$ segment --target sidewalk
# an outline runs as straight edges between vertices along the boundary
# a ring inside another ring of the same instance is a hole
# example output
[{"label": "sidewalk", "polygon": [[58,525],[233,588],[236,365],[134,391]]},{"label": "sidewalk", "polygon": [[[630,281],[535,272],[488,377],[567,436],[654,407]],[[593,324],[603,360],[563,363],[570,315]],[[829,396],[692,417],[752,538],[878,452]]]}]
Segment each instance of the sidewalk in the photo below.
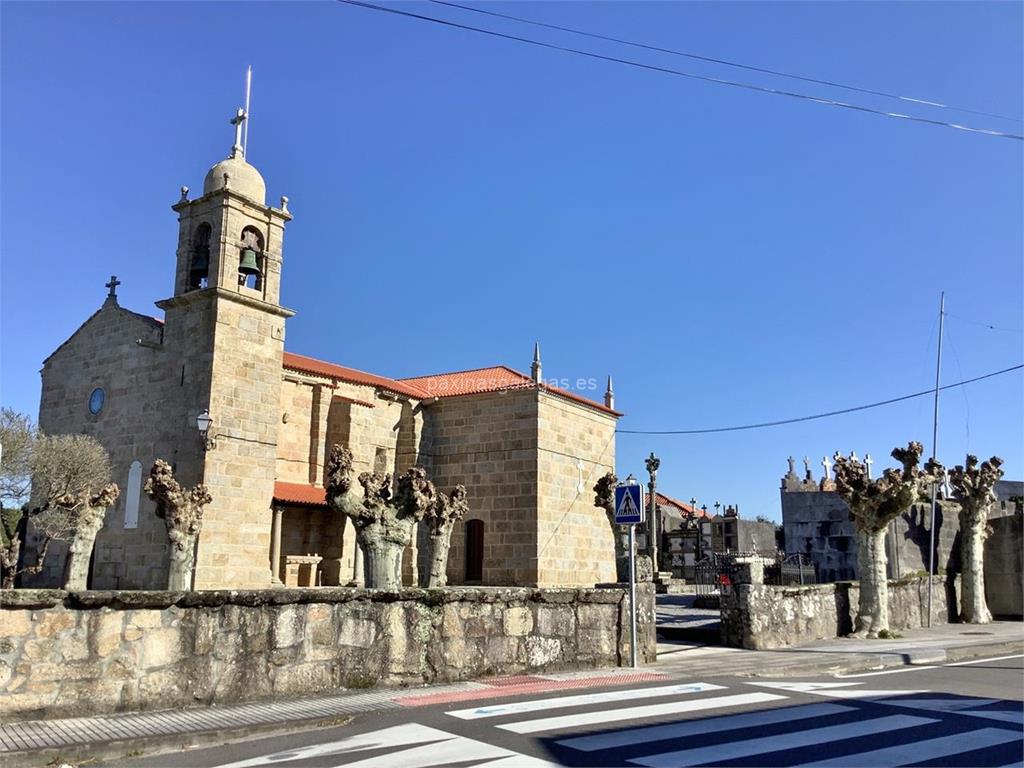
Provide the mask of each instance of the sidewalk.
[{"label": "sidewalk", "polygon": [[782,649],[755,651],[695,643],[666,641],[658,643],[658,661],[651,668],[672,676],[705,676],[716,675],[772,677],[800,676],[805,677],[865,671],[915,664],[943,663],[971,657],[1024,652],[1024,623],[1003,621],[985,625],[951,624],[928,629],[900,630],[901,638],[890,640],[865,640],[837,638]]},{"label": "sidewalk", "polygon": [[773,677],[809,677],[933,663],[946,663],[968,658],[1024,653],[1024,623],[999,622],[988,625],[948,625],[906,632],[897,640],[856,640],[840,638],[797,647],[767,651],[755,651],[681,642],[658,643],[659,661],[640,670],[606,669],[557,674],[522,675],[414,689],[383,689],[290,700],[56,720],[45,720],[0,724],[0,763],[7,767],[59,765],[62,761],[75,764],[86,759],[107,760],[219,744],[257,735],[266,736],[303,729],[343,724],[354,714],[372,711],[614,685],[633,685],[675,678],[746,676]]}]

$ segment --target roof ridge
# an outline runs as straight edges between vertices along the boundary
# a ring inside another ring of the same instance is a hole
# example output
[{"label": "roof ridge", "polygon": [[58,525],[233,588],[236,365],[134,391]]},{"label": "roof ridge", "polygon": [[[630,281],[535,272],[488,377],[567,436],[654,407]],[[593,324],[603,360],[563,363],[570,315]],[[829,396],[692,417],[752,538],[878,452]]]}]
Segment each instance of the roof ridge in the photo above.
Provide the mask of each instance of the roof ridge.
[{"label": "roof ridge", "polygon": [[[353,367],[290,351],[284,350],[282,354],[282,367],[290,367],[308,371],[294,364],[290,366],[284,356],[290,356],[294,358],[301,358],[312,363],[344,370],[383,382],[385,389],[390,384],[397,385],[391,390],[403,394],[409,394],[415,391],[415,396],[422,399],[427,395],[419,387],[385,375],[374,373]],[[330,379],[333,375],[312,371],[316,375],[320,375]]]},{"label": "roof ridge", "polygon": [[421,379],[435,377],[456,375],[496,369],[500,368],[517,375],[527,380],[531,380],[529,376],[506,365],[498,364],[454,371],[446,371],[407,377],[396,379],[398,381],[408,381],[414,379]]}]

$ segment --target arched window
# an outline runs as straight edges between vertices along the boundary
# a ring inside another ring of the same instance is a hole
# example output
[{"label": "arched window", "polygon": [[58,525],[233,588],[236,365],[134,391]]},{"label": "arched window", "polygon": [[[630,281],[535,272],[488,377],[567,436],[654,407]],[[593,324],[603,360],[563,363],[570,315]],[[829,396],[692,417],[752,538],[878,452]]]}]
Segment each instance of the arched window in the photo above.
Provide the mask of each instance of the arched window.
[{"label": "arched window", "polygon": [[239,285],[258,290],[262,290],[262,283],[264,262],[263,245],[263,239],[260,233],[253,227],[245,227],[242,232],[242,244],[240,252],[238,272],[239,276]]},{"label": "arched window", "polygon": [[484,546],[484,521],[477,519],[466,521],[465,528],[465,575],[464,582],[469,583],[482,581]]},{"label": "arched window", "polygon": [[188,278],[188,290],[206,288],[209,276],[211,228],[208,223],[201,223],[193,235],[192,250]]}]

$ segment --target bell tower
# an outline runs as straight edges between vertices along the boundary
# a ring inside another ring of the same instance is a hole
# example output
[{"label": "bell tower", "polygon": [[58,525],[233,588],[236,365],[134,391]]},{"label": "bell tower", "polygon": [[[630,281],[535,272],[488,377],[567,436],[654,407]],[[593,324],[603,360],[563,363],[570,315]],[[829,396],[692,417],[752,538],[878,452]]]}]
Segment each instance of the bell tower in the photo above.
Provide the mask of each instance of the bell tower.
[{"label": "bell tower", "polygon": [[[194,588],[256,588],[270,585],[269,556],[281,383],[285,320],[295,313],[279,305],[284,228],[291,219],[284,196],[278,208],[266,205],[266,186],[261,174],[246,161],[243,132],[248,110],[239,109],[232,120],[235,140],[228,157],[214,165],[206,175],[201,196],[190,200],[187,187],[182,188],[180,200],[172,207],[180,219],[173,296],[157,303],[165,312],[164,342],[170,370],[166,386],[177,391],[177,469],[183,483],[206,483],[213,499],[205,513],[197,549]],[[205,410],[213,421],[205,440],[199,437],[195,418]]]}]

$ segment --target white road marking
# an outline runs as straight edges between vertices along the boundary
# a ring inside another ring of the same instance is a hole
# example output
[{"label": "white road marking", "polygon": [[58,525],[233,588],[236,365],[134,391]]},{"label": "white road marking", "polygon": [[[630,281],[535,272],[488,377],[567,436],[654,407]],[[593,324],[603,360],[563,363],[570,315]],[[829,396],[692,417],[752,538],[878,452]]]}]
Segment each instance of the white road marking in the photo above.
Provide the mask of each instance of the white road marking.
[{"label": "white road marking", "polygon": [[925,690],[866,690],[855,687],[861,685],[860,683],[799,683],[777,682],[751,682],[747,685],[761,686],[798,693],[809,693],[833,698],[850,699],[875,699],[902,696],[915,695],[929,692]]},{"label": "white road marking", "polygon": [[942,665],[948,667],[963,666],[1010,659],[1024,657],[1024,654],[1014,654],[1005,656],[972,660],[953,663]]},{"label": "white road marking", "polygon": [[786,698],[782,696],[763,693],[752,693],[697,700],[674,701],[660,704],[590,712],[502,724],[499,728],[521,734],[564,729],[581,726],[591,726],[600,724],[682,713],[761,703]]},{"label": "white road marking", "polygon": [[879,671],[875,672],[840,675],[833,675],[838,679],[845,679],[871,677],[876,676],[898,674],[908,672],[913,672],[938,668],[936,665],[927,665],[925,666],[918,666]]},{"label": "white road marking", "polygon": [[896,699],[890,700],[884,699],[874,703],[886,704],[886,705],[918,709],[936,712],[959,712],[963,714],[968,714],[960,711],[990,705],[998,702],[994,699],[964,698],[953,699],[945,698],[915,698],[913,699]]},{"label": "white road marking", "polygon": [[215,768],[247,768],[271,764],[279,762],[334,755],[339,753],[420,744],[432,741],[452,739],[455,735],[414,723],[408,724],[360,734],[336,741],[306,746],[221,765]]},{"label": "white road marking", "polygon": [[815,760],[803,765],[839,768],[860,768],[864,766],[883,768],[927,761],[935,758],[951,756],[979,749],[1020,740],[1020,734],[1009,730],[990,728],[910,743],[905,743],[861,753],[845,755],[825,760]]},{"label": "white road marking", "polygon": [[250,768],[319,757],[318,765],[328,766],[332,764],[323,758],[381,749],[400,748],[385,754],[372,756],[355,762],[333,764],[350,768],[427,768],[465,761],[489,761],[479,763],[477,768],[557,768],[558,764],[514,752],[510,750],[415,723],[411,723],[361,734],[326,743],[286,750],[241,761],[221,765],[216,768]]},{"label": "white road marking", "polygon": [[958,714],[1010,723],[1024,726],[1024,711],[1008,711],[986,710],[984,711],[964,711]]},{"label": "white road marking", "polygon": [[712,719],[691,720],[687,722],[641,727],[601,734],[571,738],[558,741],[558,745],[589,752],[694,735],[758,727],[855,711],[854,707],[828,703],[807,705],[793,708],[785,707],[755,712],[722,716]]},{"label": "white road marking", "polygon": [[471,720],[529,712],[618,701],[695,693],[716,690],[723,690],[725,686],[703,683],[691,683],[590,693],[560,697],[547,698],[477,707],[451,711],[445,714],[461,719]]},{"label": "white road marking", "polygon": [[860,684],[856,683],[803,682],[767,682],[757,681],[746,683],[750,685],[773,688],[798,693],[819,692],[825,690],[852,687]]},{"label": "white road marking", "polygon": [[797,748],[904,729],[937,722],[937,720],[903,715],[899,715],[775,735],[748,740],[707,746],[693,749],[657,754],[630,760],[634,764],[656,768],[671,768],[697,765],[708,762],[719,762]]}]

